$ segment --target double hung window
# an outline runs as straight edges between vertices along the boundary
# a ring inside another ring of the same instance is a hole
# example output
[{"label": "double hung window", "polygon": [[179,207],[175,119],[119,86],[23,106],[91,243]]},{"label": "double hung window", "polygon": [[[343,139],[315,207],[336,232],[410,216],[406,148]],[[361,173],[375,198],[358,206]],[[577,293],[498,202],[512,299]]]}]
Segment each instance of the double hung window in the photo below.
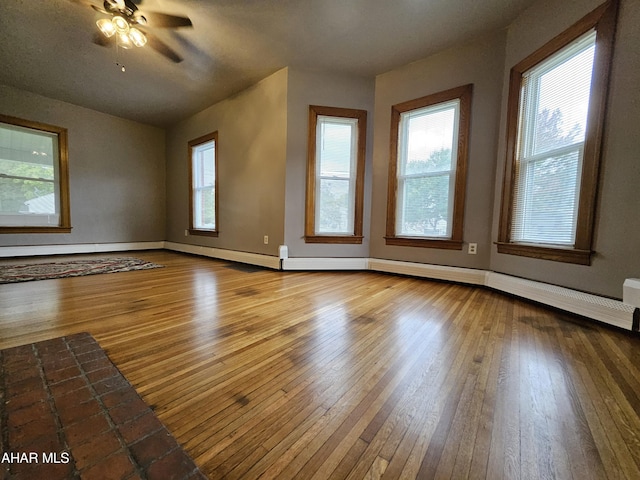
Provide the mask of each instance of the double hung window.
[{"label": "double hung window", "polygon": [[605,100],[614,32],[615,4],[606,3],[517,65],[512,69],[508,111],[507,160],[498,248],[498,252],[589,265]]},{"label": "double hung window", "polygon": [[309,243],[362,243],[363,192],[366,131],[366,111],[328,107],[310,106],[306,212],[305,241]]},{"label": "double hung window", "polygon": [[71,229],[70,220],[67,149],[67,129],[0,115],[0,233],[68,233]]},{"label": "double hung window", "polygon": [[391,155],[389,177],[389,198],[386,242],[391,245],[420,246],[455,249],[462,249],[462,233],[469,122],[472,86],[468,85],[393,106],[392,110]]},{"label": "double hung window", "polygon": [[512,230],[512,240],[516,242],[543,243],[562,245],[573,245],[575,240],[580,175],[584,153],[585,136],[595,44],[595,31],[591,31],[545,61],[523,74],[521,87],[518,140],[516,148],[516,182],[514,186],[514,204]]},{"label": "double hung window", "polygon": [[217,209],[218,205],[217,196],[217,131],[189,142],[190,168],[190,233],[197,235],[203,235],[218,236],[218,220]]}]

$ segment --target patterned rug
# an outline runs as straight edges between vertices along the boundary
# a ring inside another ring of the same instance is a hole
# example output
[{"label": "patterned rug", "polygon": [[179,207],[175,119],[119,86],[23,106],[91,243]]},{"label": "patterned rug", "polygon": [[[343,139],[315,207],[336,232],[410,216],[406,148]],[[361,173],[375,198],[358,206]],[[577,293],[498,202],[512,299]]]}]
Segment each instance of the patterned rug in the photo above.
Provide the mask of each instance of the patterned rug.
[{"label": "patterned rug", "polygon": [[0,473],[4,479],[19,480],[107,479],[112,480],[207,480],[195,464],[117,368],[89,333],[81,333],[0,351]]},{"label": "patterned rug", "polygon": [[132,257],[122,257],[118,258],[106,258],[34,264],[0,265],[0,284],[69,277],[140,270],[158,268],[163,266]]}]

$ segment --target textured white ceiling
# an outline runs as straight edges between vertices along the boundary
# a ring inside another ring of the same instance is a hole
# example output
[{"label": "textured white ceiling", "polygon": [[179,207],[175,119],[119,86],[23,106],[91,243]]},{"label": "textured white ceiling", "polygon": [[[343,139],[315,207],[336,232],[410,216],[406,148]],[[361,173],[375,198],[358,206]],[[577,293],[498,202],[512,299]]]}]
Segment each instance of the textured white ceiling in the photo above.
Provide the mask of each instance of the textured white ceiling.
[{"label": "textured white ceiling", "polygon": [[[91,42],[96,30],[95,21],[103,15],[84,5],[83,1],[101,5],[100,0],[0,0],[0,83],[144,123],[167,126],[241,90],[283,67],[288,66],[362,76],[372,76],[425,57],[443,49],[506,26],[535,0],[145,0],[138,2],[140,10],[188,16],[193,21],[193,28],[174,30],[153,30],[159,38],[185,58],[176,65],[148,47],[117,52],[116,47],[101,47]],[[115,63],[125,64],[126,72],[122,72]]]}]

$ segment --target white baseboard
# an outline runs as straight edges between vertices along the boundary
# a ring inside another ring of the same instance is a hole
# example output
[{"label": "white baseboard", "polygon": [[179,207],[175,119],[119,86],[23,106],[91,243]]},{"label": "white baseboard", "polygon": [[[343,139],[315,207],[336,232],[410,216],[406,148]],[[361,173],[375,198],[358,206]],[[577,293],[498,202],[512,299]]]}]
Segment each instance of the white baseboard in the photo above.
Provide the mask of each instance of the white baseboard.
[{"label": "white baseboard", "polygon": [[375,271],[441,280],[477,285],[484,285],[486,280],[487,271],[475,269],[445,266],[378,259],[369,259],[369,269]]},{"label": "white baseboard", "polygon": [[286,258],[282,260],[282,269],[285,270],[368,270],[368,258]]},{"label": "white baseboard", "polygon": [[273,256],[244,252],[200,246],[170,242],[164,242],[164,248],[169,250],[220,259],[230,261],[260,266],[275,269],[280,269],[280,258]]},{"label": "white baseboard", "polygon": [[32,256],[57,255],[83,254],[125,251],[148,250],[160,249],[164,248],[165,242],[160,240],[159,242],[140,242],[118,243],[92,244],[73,244],[21,246],[14,246],[0,247],[0,258]]}]

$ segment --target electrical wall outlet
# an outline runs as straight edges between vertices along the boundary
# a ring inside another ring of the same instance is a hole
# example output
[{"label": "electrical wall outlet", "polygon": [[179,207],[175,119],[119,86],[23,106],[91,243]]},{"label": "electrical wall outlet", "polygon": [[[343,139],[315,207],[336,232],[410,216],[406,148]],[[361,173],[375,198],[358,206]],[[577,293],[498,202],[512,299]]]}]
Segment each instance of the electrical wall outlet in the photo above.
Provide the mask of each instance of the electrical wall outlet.
[{"label": "electrical wall outlet", "polygon": [[269,239],[268,235],[264,235],[263,239],[263,243],[266,245],[269,243]]},{"label": "electrical wall outlet", "polygon": [[477,254],[477,243],[469,243],[468,248],[468,254]]},{"label": "electrical wall outlet", "polygon": [[189,235],[189,233],[188,229],[185,229],[184,232],[185,237]]}]

